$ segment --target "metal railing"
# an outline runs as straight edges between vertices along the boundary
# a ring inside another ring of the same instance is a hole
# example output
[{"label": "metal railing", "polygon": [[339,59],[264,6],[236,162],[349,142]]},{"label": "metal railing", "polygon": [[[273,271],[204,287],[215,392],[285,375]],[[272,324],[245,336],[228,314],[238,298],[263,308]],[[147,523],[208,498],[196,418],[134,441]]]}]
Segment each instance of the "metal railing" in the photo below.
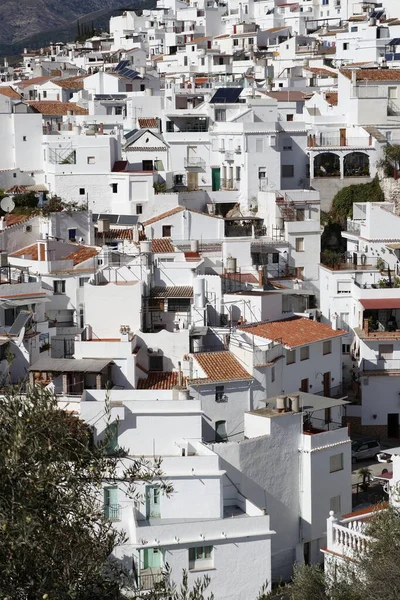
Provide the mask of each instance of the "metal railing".
[{"label": "metal railing", "polygon": [[184,164],[185,168],[200,168],[204,169],[205,167],[205,162],[203,159],[199,158],[186,157],[185,159],[184,157]]},{"label": "metal railing", "polygon": [[320,396],[324,396],[326,397],[335,399],[340,398],[346,395],[346,386],[343,384],[339,384],[338,386],[330,387],[330,389],[328,390],[322,390],[318,392],[313,391],[312,393],[315,395]]},{"label": "metal railing", "polygon": [[364,138],[364,137],[331,136],[315,136],[312,135],[308,136],[307,145],[309,148],[322,147],[368,147],[372,145],[372,141],[371,137]]},{"label": "metal railing", "polygon": [[121,506],[117,504],[113,504],[109,505],[105,505],[104,508],[104,515],[108,520],[113,521],[120,521],[121,519]]},{"label": "metal railing", "polygon": [[251,225],[246,225],[244,226],[226,226],[225,229],[225,237],[251,237],[252,235],[252,230],[253,230]]},{"label": "metal railing", "polygon": [[158,584],[162,583],[164,579],[164,574],[162,570],[151,570],[151,572],[146,572],[146,573],[142,571],[139,576],[139,586],[141,590],[154,590]]},{"label": "metal railing", "polygon": [[344,229],[348,232],[357,233],[355,234],[360,234],[361,224],[357,222],[350,220],[348,220],[346,224],[346,229]]}]

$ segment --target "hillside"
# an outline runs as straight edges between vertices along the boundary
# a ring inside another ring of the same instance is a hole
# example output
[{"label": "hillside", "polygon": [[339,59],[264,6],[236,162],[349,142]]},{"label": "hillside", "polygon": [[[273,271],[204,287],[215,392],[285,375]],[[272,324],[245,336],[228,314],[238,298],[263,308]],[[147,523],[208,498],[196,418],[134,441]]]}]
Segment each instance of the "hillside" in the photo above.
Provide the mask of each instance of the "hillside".
[{"label": "hillside", "polygon": [[[139,0],[85,0],[85,3],[80,0],[1,0],[0,5],[0,56],[19,54],[25,46],[31,48],[36,48],[46,44],[50,41],[68,41],[74,39],[77,31],[77,20],[92,22],[99,27],[107,24],[110,16],[120,13],[121,9],[145,7],[150,3]],[[154,0],[150,5],[156,5]]]}]

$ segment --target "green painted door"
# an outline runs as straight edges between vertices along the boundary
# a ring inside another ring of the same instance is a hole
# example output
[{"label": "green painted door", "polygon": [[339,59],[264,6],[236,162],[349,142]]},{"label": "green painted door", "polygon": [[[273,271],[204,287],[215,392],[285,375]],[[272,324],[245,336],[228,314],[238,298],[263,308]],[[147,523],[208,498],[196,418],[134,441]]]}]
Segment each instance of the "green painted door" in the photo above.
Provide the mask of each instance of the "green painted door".
[{"label": "green painted door", "polygon": [[145,549],[144,548],[143,567],[145,569],[162,569],[162,554],[160,549],[156,548],[149,548]]},{"label": "green painted door", "polygon": [[104,490],[104,511],[105,517],[111,520],[118,520],[119,516],[118,493],[118,487],[105,487]]},{"label": "green painted door", "polygon": [[158,487],[154,486],[146,486],[146,519],[153,518],[160,518],[161,514],[160,513],[160,491]]},{"label": "green painted door", "polygon": [[220,168],[212,168],[212,191],[216,191],[220,190]]},{"label": "green painted door", "polygon": [[118,421],[113,422],[108,424],[106,430],[106,450],[107,454],[112,454],[118,450]]}]

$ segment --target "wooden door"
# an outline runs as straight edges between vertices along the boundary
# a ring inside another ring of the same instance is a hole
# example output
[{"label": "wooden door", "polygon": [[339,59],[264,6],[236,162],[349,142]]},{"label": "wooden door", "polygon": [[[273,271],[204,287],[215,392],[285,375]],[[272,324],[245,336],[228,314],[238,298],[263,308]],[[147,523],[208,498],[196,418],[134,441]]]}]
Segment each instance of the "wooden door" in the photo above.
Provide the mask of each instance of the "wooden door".
[{"label": "wooden door", "polygon": [[331,374],[330,372],[326,372],[323,376],[323,384],[324,396],[326,397],[330,397],[330,390]]}]

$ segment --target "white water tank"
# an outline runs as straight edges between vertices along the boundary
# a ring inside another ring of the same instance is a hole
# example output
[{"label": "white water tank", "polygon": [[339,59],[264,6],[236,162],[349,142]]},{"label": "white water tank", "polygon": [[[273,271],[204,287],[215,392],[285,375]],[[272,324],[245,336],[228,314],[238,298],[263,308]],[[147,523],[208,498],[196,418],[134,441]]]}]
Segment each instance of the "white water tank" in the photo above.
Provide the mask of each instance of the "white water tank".
[{"label": "white water tank", "polygon": [[142,240],[140,243],[140,251],[143,253],[150,253],[152,250],[152,244],[151,240]]},{"label": "white water tank", "polygon": [[199,244],[197,239],[192,239],[190,243],[191,252],[198,252]]},{"label": "white water tank", "polygon": [[196,277],[193,282],[193,287],[195,306],[197,308],[204,308],[205,304],[205,282],[204,278]]},{"label": "white water tank", "polygon": [[287,397],[284,395],[280,395],[276,397],[276,410],[279,412],[284,412],[286,409],[286,403]]},{"label": "white water tank", "polygon": [[300,412],[300,394],[296,393],[289,396],[290,407],[292,412],[296,412],[296,413]]},{"label": "white water tank", "polygon": [[228,257],[226,261],[226,272],[229,273],[236,273],[237,271],[237,259],[232,257]]}]

